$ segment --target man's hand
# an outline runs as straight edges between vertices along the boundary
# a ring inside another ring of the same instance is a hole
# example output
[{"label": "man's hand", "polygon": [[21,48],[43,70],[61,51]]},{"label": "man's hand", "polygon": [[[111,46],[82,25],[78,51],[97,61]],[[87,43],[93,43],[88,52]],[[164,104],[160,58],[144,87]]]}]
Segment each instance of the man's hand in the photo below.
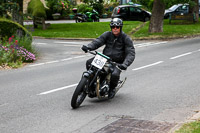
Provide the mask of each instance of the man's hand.
[{"label": "man's hand", "polygon": [[87,46],[83,45],[81,49],[86,53],[90,50]]},{"label": "man's hand", "polygon": [[127,65],[123,64],[118,64],[117,66],[122,70],[126,70],[127,69]]}]

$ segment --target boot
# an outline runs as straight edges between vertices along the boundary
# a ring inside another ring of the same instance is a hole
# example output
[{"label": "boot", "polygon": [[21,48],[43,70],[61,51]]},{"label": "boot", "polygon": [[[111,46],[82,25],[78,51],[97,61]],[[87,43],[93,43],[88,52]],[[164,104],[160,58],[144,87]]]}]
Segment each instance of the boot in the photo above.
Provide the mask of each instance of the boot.
[{"label": "boot", "polygon": [[116,91],[116,89],[114,88],[112,89],[111,87],[108,94],[108,98],[110,99],[114,98]]}]

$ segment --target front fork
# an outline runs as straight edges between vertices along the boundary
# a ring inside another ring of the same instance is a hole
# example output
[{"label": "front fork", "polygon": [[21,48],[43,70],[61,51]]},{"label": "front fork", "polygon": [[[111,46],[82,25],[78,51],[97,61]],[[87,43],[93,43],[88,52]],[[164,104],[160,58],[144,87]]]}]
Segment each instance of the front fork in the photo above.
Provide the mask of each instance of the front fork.
[{"label": "front fork", "polygon": [[90,68],[88,71],[84,72],[82,76],[88,79],[87,88],[86,86],[85,91],[88,93],[89,90],[93,85],[96,81],[98,75],[100,71],[100,70],[99,68],[95,74],[94,71],[93,72]]}]

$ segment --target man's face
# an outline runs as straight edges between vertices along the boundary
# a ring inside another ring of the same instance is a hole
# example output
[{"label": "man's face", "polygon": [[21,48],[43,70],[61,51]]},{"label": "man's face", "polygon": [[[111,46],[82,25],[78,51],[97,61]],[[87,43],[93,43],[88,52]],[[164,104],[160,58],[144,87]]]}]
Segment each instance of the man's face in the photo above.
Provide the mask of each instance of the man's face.
[{"label": "man's face", "polygon": [[120,27],[118,26],[112,26],[111,29],[112,27],[112,32],[115,36],[119,36],[120,34]]}]

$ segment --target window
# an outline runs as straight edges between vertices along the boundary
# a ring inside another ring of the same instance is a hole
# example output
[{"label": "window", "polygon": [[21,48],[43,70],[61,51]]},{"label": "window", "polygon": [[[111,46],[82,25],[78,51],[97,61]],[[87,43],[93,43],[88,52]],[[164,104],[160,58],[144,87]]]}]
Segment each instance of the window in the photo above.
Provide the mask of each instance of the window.
[{"label": "window", "polygon": [[120,7],[120,12],[123,13],[127,13],[128,11],[128,7],[122,7],[121,9]]}]

